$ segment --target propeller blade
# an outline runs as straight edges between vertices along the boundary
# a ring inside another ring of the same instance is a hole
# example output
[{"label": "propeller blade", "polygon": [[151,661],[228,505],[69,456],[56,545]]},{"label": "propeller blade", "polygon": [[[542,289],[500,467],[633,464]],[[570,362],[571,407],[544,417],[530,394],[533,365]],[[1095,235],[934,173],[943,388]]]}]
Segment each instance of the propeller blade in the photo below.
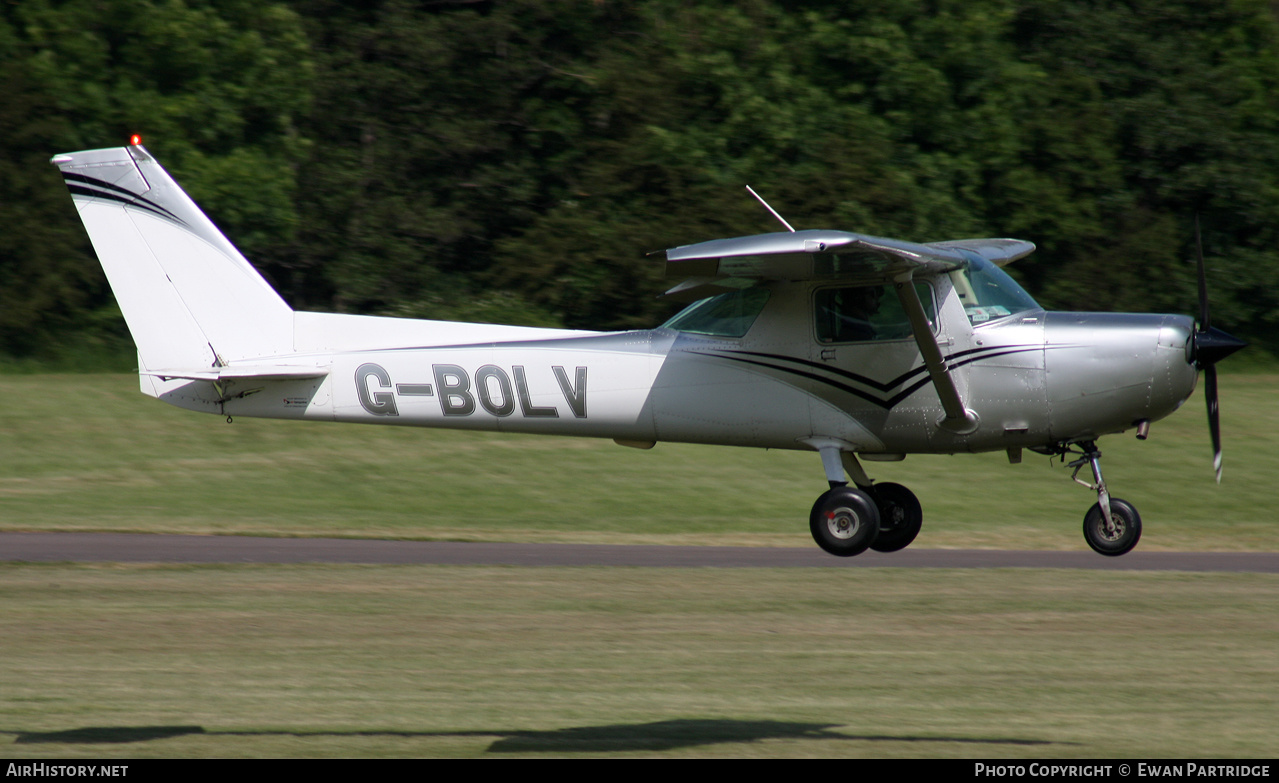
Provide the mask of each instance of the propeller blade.
[{"label": "propeller blade", "polygon": [[1247,343],[1211,326],[1209,310],[1206,276],[1199,217],[1196,212],[1195,219],[1195,234],[1199,312],[1199,325],[1193,336],[1194,365],[1205,374],[1205,392],[1216,482],[1220,484],[1222,476],[1222,455],[1216,363],[1244,347]]},{"label": "propeller blade", "polygon": [[1208,420],[1214,456],[1213,460],[1217,483],[1221,483],[1222,471],[1222,454],[1219,417],[1219,405],[1217,379],[1215,366],[1209,365],[1204,368],[1205,380],[1205,393],[1207,402]]},{"label": "propeller blade", "polygon": [[1210,321],[1205,268],[1200,229],[1199,217],[1196,212],[1195,219],[1195,236],[1197,256],[1197,273],[1200,331],[1208,331],[1211,326]]}]

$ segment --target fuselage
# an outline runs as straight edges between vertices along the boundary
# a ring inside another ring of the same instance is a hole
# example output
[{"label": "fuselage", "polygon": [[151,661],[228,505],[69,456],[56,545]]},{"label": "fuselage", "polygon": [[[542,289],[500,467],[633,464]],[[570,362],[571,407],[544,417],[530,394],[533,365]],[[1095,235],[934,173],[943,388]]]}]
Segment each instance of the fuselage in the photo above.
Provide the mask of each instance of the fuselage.
[{"label": "fuselage", "polygon": [[288,380],[233,380],[217,386],[200,381],[156,380],[149,393],[183,407],[236,416],[313,419],[610,438],[640,447],[661,441],[807,449],[814,438],[833,439],[862,454],[890,458],[908,453],[948,453],[1046,446],[1094,438],[1168,415],[1183,403],[1195,386],[1196,373],[1188,352],[1194,323],[1185,316],[1049,312],[1033,307],[1005,315],[987,308],[976,320],[948,275],[918,283],[929,302],[934,333],[964,402],[979,420],[975,431],[960,435],[937,425],[944,413],[913,336],[905,332],[868,340],[825,334],[816,314],[828,285],[809,282],[768,284],[766,299],[740,335],[703,333],[672,327],[621,333],[599,333],[298,313],[296,362],[311,361],[328,369],[323,378]]}]

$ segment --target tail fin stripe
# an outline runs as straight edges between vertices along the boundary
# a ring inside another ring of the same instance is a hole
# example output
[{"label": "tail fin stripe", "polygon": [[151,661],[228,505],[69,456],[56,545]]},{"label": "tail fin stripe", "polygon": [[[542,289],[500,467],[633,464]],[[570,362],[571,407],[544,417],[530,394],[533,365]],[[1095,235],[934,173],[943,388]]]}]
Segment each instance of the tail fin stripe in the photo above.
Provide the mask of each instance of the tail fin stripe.
[{"label": "tail fin stripe", "polygon": [[81,186],[68,184],[68,189],[73,193],[117,202],[125,205],[139,208],[171,221],[186,225],[166,211],[153,207],[146,203],[139,203],[139,199],[129,199],[109,193],[94,190]]},{"label": "tail fin stripe", "polygon": [[[184,226],[187,224],[170,211],[138,194],[107,182],[71,172],[64,172],[63,175],[71,192],[97,197],[105,198],[130,205],[135,205],[172,220]],[[100,188],[127,196],[127,199],[110,192],[105,192],[73,184],[72,181],[84,183],[95,188]]]},{"label": "tail fin stripe", "polygon": [[73,172],[63,172],[63,176],[64,180],[79,182],[91,185],[135,197],[139,196],[139,194],[109,182]]}]

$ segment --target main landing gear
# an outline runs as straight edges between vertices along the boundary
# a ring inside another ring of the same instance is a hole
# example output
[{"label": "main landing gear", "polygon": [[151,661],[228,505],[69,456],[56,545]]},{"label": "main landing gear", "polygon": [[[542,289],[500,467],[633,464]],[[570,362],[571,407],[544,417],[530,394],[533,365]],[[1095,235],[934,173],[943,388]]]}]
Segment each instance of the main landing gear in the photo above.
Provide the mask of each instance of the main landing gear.
[{"label": "main landing gear", "polygon": [[[830,488],[817,499],[810,514],[810,529],[816,543],[829,554],[845,557],[855,556],[869,549],[882,552],[900,551],[914,541],[922,526],[922,509],[916,496],[902,485],[891,483],[874,484],[868,477],[854,454],[831,445],[829,441],[813,443],[821,455]],[[1131,503],[1109,496],[1100,467],[1101,454],[1093,440],[1035,450],[1056,456],[1079,455],[1067,465],[1074,469],[1071,479],[1097,492],[1098,500],[1084,516],[1083,533],[1088,545],[1099,554],[1112,557],[1126,554],[1135,547],[1141,537],[1141,517]],[[1077,478],[1085,464],[1092,469],[1093,483]],[[852,487],[845,478],[845,471],[854,480]]]},{"label": "main landing gear", "polygon": [[[909,545],[919,533],[922,525],[922,509],[916,496],[902,485],[893,483],[873,484],[851,452],[822,448],[821,452],[830,488],[817,499],[810,514],[810,529],[817,544],[829,554],[846,557],[856,556],[869,548],[882,552],[898,551]],[[845,468],[857,486],[850,487],[844,479]]]},{"label": "main landing gear", "polygon": [[[1071,478],[1078,483],[1097,492],[1099,501],[1091,507],[1085,516],[1083,526],[1084,537],[1090,547],[1098,553],[1107,556],[1120,556],[1132,550],[1139,541],[1141,533],[1141,519],[1135,508],[1124,500],[1110,497],[1102,475],[1099,462],[1101,455],[1094,441],[1078,442],[1079,451],[1070,451],[1068,446],[1063,447],[1060,453],[1064,461],[1066,454],[1080,454],[1067,466],[1074,468]],[[1089,483],[1076,477],[1085,464],[1091,467],[1095,483]]]}]

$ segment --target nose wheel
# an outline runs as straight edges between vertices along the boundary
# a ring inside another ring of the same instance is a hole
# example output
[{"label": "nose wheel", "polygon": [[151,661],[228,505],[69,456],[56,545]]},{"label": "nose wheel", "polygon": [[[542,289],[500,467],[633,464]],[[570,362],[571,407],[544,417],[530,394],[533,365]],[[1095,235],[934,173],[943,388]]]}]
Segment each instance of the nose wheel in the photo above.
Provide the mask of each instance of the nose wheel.
[{"label": "nose wheel", "polygon": [[1141,534],[1141,519],[1135,508],[1125,501],[1111,497],[1110,502],[1111,521],[1108,526],[1099,502],[1092,506],[1084,518],[1083,529],[1084,537],[1091,548],[1098,553],[1107,556],[1120,556],[1132,550],[1137,544]]},{"label": "nose wheel", "polygon": [[[1132,550],[1139,541],[1141,533],[1141,519],[1135,508],[1124,500],[1110,497],[1102,475],[1099,461],[1101,454],[1092,440],[1079,443],[1081,457],[1069,463],[1068,467],[1073,467],[1072,480],[1097,492],[1099,501],[1091,507],[1085,516],[1083,526],[1084,537],[1090,547],[1099,554],[1113,557],[1125,554]],[[1091,483],[1078,479],[1078,474],[1085,464],[1091,467],[1095,483]]]}]

